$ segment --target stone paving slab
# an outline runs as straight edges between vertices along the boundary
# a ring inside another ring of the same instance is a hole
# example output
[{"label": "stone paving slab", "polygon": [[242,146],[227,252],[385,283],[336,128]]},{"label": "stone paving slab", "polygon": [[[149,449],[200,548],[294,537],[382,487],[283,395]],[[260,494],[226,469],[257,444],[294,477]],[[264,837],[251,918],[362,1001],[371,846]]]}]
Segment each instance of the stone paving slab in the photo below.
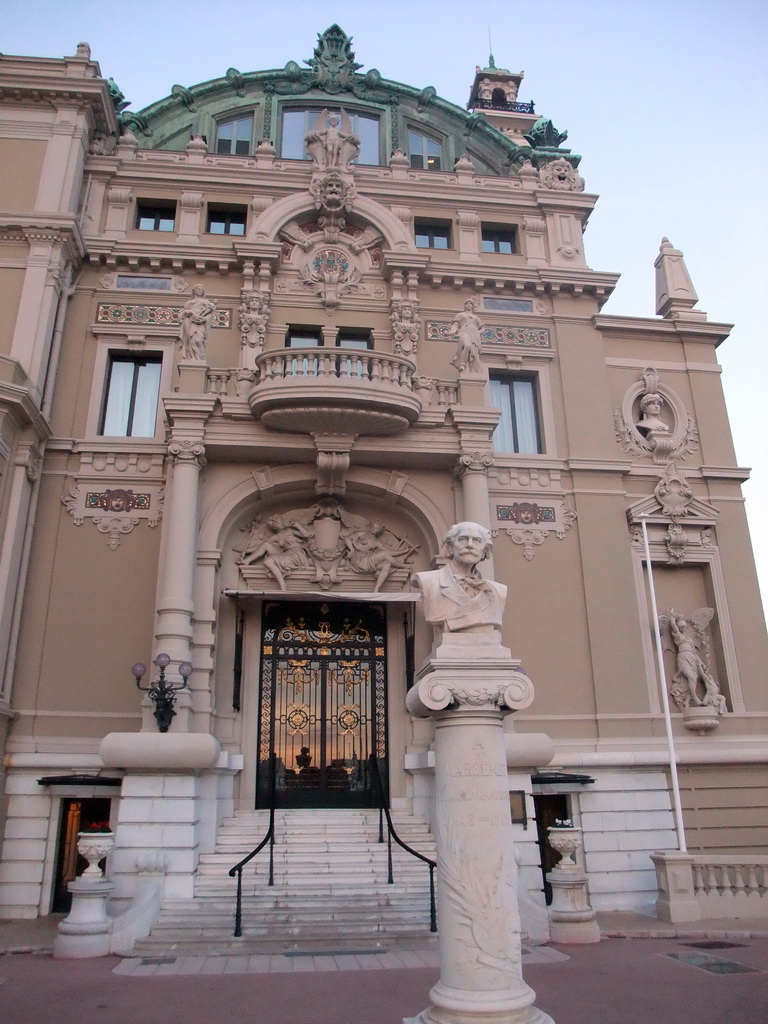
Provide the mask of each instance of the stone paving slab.
[{"label": "stone paving slab", "polygon": [[[45,954],[0,955],[0,1018],[4,1024],[39,1024],[53,1020],[58,1024],[154,1024],[180,1021],[187,1024],[350,1024],[396,1024],[426,1008],[439,968],[389,966],[401,953],[389,952],[375,956],[359,956],[357,968],[340,971],[333,956],[247,958],[248,972],[227,973],[230,957],[178,957],[171,962],[140,965],[140,959],[110,957],[79,960],[56,960]],[[523,978],[536,992],[535,1005],[561,1024],[766,1024],[768,1016],[768,938],[752,938],[726,948],[708,951],[695,946],[701,936],[684,939],[605,939],[596,944],[534,947],[523,955]],[[712,973],[701,966],[716,959],[753,968],[747,972]],[[296,960],[312,959],[313,971],[294,971]],[[369,965],[374,958],[384,967],[375,969]]]},{"label": "stone paving slab", "polygon": [[[131,957],[123,959],[112,971],[122,976],[195,975],[290,973],[303,974],[314,972],[421,969],[436,969],[440,966],[438,950],[383,950],[366,954],[352,953],[297,955],[221,955],[165,957]],[[569,958],[568,954],[551,946],[523,947],[523,965],[563,962]]]}]

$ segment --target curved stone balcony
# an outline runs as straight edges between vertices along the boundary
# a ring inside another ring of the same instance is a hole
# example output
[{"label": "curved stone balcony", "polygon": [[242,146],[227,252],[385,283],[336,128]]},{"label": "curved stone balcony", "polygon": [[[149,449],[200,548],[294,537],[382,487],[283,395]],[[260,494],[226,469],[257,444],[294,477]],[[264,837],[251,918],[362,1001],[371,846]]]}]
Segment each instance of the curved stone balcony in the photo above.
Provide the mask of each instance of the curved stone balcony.
[{"label": "curved stone balcony", "polygon": [[294,432],[357,435],[390,435],[402,432],[418,419],[422,406],[421,400],[412,388],[413,364],[402,357],[366,350],[331,348],[290,348],[264,352],[256,360],[258,377],[248,397],[249,406],[254,416],[272,429]]}]

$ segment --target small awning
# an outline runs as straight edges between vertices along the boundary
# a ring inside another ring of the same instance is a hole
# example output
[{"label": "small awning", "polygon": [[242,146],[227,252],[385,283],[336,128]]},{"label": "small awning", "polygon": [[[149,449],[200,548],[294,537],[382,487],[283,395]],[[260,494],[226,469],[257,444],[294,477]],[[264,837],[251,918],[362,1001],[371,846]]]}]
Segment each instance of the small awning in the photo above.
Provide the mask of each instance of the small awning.
[{"label": "small awning", "polygon": [[418,591],[400,592],[369,592],[311,591],[251,590],[223,589],[221,595],[242,601],[251,600],[300,601],[348,602],[369,603],[412,603],[422,600]]}]

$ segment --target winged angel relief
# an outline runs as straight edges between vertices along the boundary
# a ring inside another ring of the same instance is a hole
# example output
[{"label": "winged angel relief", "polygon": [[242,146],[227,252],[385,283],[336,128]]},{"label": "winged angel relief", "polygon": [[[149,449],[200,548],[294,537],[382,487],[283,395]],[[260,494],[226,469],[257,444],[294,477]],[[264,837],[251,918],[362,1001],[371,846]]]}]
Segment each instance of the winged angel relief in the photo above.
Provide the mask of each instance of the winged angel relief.
[{"label": "winged angel relief", "polygon": [[398,538],[380,520],[371,520],[353,514],[336,504],[319,503],[305,509],[270,515],[265,521],[259,516],[246,527],[246,539],[234,549],[241,554],[238,563],[245,578],[249,581],[264,568],[276,580],[280,590],[287,590],[287,579],[292,573],[325,589],[340,582],[340,576],[349,578],[362,577],[374,578],[372,592],[380,592],[390,578],[406,575],[412,558],[417,549],[406,540]]},{"label": "winged angel relief", "polygon": [[325,107],[318,115],[312,129],[305,138],[306,148],[313,161],[313,167],[318,170],[345,169],[358,156],[360,149],[360,140],[353,132],[350,116],[342,107],[339,113],[329,112]]},{"label": "winged angel relief", "polygon": [[676,670],[670,692],[673,699],[680,710],[692,707],[710,706],[721,714],[726,712],[726,701],[709,668],[709,647],[706,630],[714,615],[714,609],[701,607],[686,617],[670,609],[668,614],[658,617],[663,648],[676,654]]}]

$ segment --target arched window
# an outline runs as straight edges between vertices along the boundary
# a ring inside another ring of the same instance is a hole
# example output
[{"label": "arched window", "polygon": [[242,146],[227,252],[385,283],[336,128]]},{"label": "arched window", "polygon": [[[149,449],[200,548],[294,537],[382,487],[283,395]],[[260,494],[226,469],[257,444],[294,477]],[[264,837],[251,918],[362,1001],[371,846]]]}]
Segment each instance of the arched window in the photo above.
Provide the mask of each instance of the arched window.
[{"label": "arched window", "polygon": [[[320,110],[316,108],[287,108],[283,110],[280,146],[280,157],[287,159],[310,159],[305,147],[305,137],[313,129]],[[376,115],[345,111],[350,119],[352,130],[360,140],[360,152],[354,163],[359,164],[378,165],[380,161],[379,119]],[[341,113],[337,111],[329,109],[329,113]]]}]

